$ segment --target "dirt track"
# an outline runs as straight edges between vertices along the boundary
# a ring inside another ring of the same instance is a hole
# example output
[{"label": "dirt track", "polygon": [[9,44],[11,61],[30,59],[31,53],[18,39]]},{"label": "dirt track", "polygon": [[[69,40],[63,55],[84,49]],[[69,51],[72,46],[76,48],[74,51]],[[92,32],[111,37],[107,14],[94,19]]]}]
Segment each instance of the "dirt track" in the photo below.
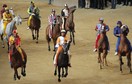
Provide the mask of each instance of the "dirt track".
[{"label": "dirt track", "polygon": [[[118,6],[118,9],[113,10],[109,9],[102,10],[90,9],[78,9],[76,10],[74,16],[75,14],[76,33],[75,32],[76,46],[72,45],[71,47],[72,61],[71,59],[72,64],[72,68],[69,68],[69,74],[67,78],[62,79],[62,80],[61,84],[131,84],[132,82],[131,77],[132,79],[132,74],[130,74],[125,62],[125,64],[123,67],[124,73],[122,74],[120,73],[119,68],[119,64],[118,57],[113,55],[114,54],[116,39],[113,35],[113,29],[116,24],[117,21],[120,20],[124,23],[128,25],[130,29],[130,34],[129,32],[128,38],[132,41],[131,37],[132,35],[132,7],[126,7]],[[41,16],[42,26],[40,32],[39,44],[37,44],[32,40],[31,35],[31,31],[26,29],[27,25],[26,21],[23,22],[22,25],[18,26],[18,32],[22,39],[22,47],[26,52],[28,56],[27,71],[27,75],[26,77],[22,77],[20,81],[14,81],[13,78],[13,71],[10,67],[8,61],[7,52],[7,48],[4,49],[0,47],[0,84],[58,84],[57,79],[58,78],[53,75],[54,69],[52,57],[53,57],[53,52],[47,50],[47,43],[45,39],[45,29],[48,23],[47,18],[48,14],[49,15],[52,8],[56,9],[57,13],[59,14],[62,7],[53,6],[49,6],[45,3],[43,3],[37,2],[36,5],[40,8],[41,12]],[[109,66],[101,70],[99,69],[99,65],[97,62],[97,53],[92,52],[95,39],[96,32],[94,30],[95,26],[98,22],[98,20],[101,16],[105,19],[105,23],[109,25],[110,29],[108,33],[108,35],[110,43],[110,52],[107,57]],[[27,17],[28,15],[26,12],[27,8],[29,4],[28,2],[15,2],[7,1],[6,3],[14,8],[16,14],[22,15],[20,16],[23,17]],[[2,0],[2,3],[0,3],[0,6],[6,1]],[[51,42],[51,46],[53,50],[53,46]],[[123,60],[126,61],[126,58]]]}]

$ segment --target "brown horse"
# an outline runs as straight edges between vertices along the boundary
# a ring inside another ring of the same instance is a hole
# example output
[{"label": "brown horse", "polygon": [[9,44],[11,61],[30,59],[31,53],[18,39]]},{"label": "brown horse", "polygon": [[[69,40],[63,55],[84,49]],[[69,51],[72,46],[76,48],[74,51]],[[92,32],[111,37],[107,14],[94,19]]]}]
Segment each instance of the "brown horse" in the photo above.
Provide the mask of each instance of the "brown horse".
[{"label": "brown horse", "polygon": [[[54,49],[55,51],[55,46],[57,38],[60,36],[60,27],[62,23],[62,18],[59,16],[57,16],[56,20],[56,24],[53,26],[52,31],[52,38],[54,45]],[[46,29],[46,39],[48,43],[48,48],[49,52],[51,49],[50,48],[50,44],[51,38],[49,36],[49,32],[51,28],[50,29],[50,25],[48,25]]]},{"label": "brown horse", "polygon": [[25,68],[26,70],[27,56],[24,50],[22,48],[22,50],[24,57],[25,62],[23,63],[21,55],[18,51],[15,46],[15,44],[12,44],[10,47],[10,51],[12,52],[11,57],[11,65],[14,69],[14,79],[15,81],[17,77],[20,81],[21,76],[18,75],[18,71],[17,70],[20,66],[21,68],[21,74],[24,76],[26,76],[26,72]]},{"label": "brown horse", "polygon": [[[30,27],[32,34],[33,41],[34,40],[36,39],[37,40],[36,43],[38,43],[39,31],[39,30],[41,26],[40,27],[41,22],[39,18],[34,14],[33,16],[33,14],[29,17],[31,17],[29,29]],[[35,36],[34,34],[35,32]],[[35,31],[34,32],[34,30],[35,30]]]},{"label": "brown horse", "polygon": [[125,25],[124,24],[121,28],[122,34],[121,32],[120,38],[120,42],[118,54],[120,62],[120,71],[123,72],[122,67],[123,63],[124,64],[122,60],[122,56],[126,56],[127,58],[127,66],[129,67],[130,71],[131,72],[132,72],[131,67],[131,45],[129,41],[126,36],[127,36],[127,35],[129,31],[128,27]]},{"label": "brown horse", "polygon": [[[100,63],[100,69],[102,69],[102,64],[104,67],[104,59],[105,61],[105,65],[108,66],[106,56],[107,58],[108,51],[107,53],[109,46],[109,44],[108,39],[106,35],[106,27],[103,27],[101,30],[100,38],[98,42],[98,50],[97,48],[98,54],[98,63]],[[101,57],[101,52],[103,54]]]},{"label": "brown horse", "polygon": [[70,38],[73,39],[73,43],[75,46],[75,40],[74,36],[75,28],[74,30],[75,26],[74,21],[73,22],[74,18],[73,12],[74,13],[76,9],[76,6],[72,6],[74,7],[70,7],[69,10],[69,15],[66,20],[65,25],[65,27],[64,27],[66,31],[69,31],[70,33]]}]

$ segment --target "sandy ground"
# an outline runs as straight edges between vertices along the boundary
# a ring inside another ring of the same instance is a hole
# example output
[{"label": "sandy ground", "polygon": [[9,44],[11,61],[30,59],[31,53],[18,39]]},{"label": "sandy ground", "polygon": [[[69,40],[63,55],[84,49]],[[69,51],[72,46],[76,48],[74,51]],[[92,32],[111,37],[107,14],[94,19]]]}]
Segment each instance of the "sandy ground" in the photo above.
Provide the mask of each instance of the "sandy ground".
[{"label": "sandy ground", "polygon": [[[124,23],[128,25],[130,29],[130,34],[129,32],[128,38],[132,41],[131,37],[132,35],[132,7],[126,7],[118,6],[118,9],[113,10],[109,9],[102,10],[90,9],[78,9],[76,10],[74,16],[75,14],[76,34],[75,32],[76,45],[72,45],[71,47],[72,61],[71,59],[72,67],[73,68],[69,68],[69,74],[67,78],[63,78],[61,83],[59,84],[132,84],[132,74],[129,74],[129,70],[126,65],[126,58],[124,58],[125,64],[123,67],[124,73],[121,74],[119,70],[119,65],[118,56],[114,56],[114,54],[116,39],[113,35],[113,29],[115,26],[117,21],[120,20]],[[40,32],[39,44],[37,44],[32,40],[31,35],[31,31],[26,29],[27,25],[27,21],[23,21],[22,25],[18,26],[18,32],[22,39],[22,47],[26,52],[28,56],[27,71],[27,75],[26,77],[22,77],[21,80],[14,81],[13,78],[13,70],[10,68],[7,55],[7,48],[4,49],[0,47],[0,84],[58,84],[57,79],[58,78],[53,75],[54,69],[52,57],[53,57],[53,51],[48,51],[47,47],[47,43],[45,39],[45,29],[48,23],[47,18],[48,14],[49,15],[52,8],[56,9],[57,13],[59,14],[62,7],[54,6],[48,6],[47,3],[37,2],[36,5],[40,8],[41,12],[41,16],[42,26]],[[95,26],[98,22],[98,20],[101,16],[105,19],[105,23],[109,25],[110,29],[108,33],[108,37],[110,42],[110,48],[111,46],[110,52],[107,57],[109,66],[101,70],[99,69],[99,65],[97,62],[97,53],[92,52],[95,39],[96,33],[94,30]],[[1,0],[0,6],[4,3],[8,3],[9,7],[13,7],[17,15],[21,15],[23,18],[29,16],[26,12],[29,2],[20,1],[16,0],[12,0],[15,2],[5,0]],[[51,42],[51,46],[53,50],[53,45]]]}]

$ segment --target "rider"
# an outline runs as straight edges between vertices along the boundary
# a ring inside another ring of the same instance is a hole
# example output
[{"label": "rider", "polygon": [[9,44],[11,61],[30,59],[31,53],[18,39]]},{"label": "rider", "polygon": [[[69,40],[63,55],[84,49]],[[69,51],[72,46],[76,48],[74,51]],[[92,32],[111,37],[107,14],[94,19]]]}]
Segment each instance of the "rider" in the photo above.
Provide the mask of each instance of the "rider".
[{"label": "rider", "polygon": [[119,54],[118,53],[118,48],[120,43],[120,39],[121,29],[122,23],[123,22],[119,21],[118,20],[117,25],[114,29],[114,33],[113,31],[115,37],[116,36],[117,37],[117,41],[116,46],[115,55]]},{"label": "rider", "polygon": [[13,18],[11,13],[10,13],[8,8],[6,6],[5,11],[3,14],[3,24],[4,32],[4,36],[6,36],[6,32],[5,32],[7,24],[11,22]]},{"label": "rider", "polygon": [[[21,55],[23,63],[25,62],[23,52],[22,54],[22,50],[20,46],[21,46],[21,40],[17,32],[17,30],[13,30],[13,36],[12,34],[9,38],[9,46],[12,46],[10,45],[15,44],[15,46],[18,51]],[[12,53],[13,52],[8,53],[10,54],[9,56],[9,60],[11,64],[11,61],[10,57]]]},{"label": "rider", "polygon": [[32,0],[30,6],[27,11],[29,15],[28,24],[28,28],[26,29],[29,29],[30,23],[30,21],[32,17],[29,17],[33,14],[35,14],[36,17],[39,18],[39,13],[40,11],[38,7],[37,8]]},{"label": "rider", "polygon": [[65,4],[64,9],[62,9],[61,13],[62,17],[62,21],[63,21],[62,25],[62,29],[64,29],[66,21],[67,17],[68,19],[69,13],[69,9],[67,4]]},{"label": "rider", "polygon": [[[60,53],[63,48],[64,43],[67,43],[68,41],[68,39],[66,35],[66,31],[65,30],[61,30],[61,37],[60,35],[57,39],[57,42],[55,46],[57,49],[54,59],[54,64],[56,68],[57,64],[58,57]],[[70,60],[70,54],[68,49],[69,62],[68,66],[71,67]]]},{"label": "rider", "polygon": [[49,33],[49,37],[52,38],[52,34],[53,26],[55,26],[56,22],[56,16],[55,12],[57,12],[53,9],[52,8],[51,14],[48,18],[50,27]]},{"label": "rider", "polygon": [[5,8],[8,6],[6,4],[2,4],[4,5],[1,7],[3,7],[1,11],[1,20],[3,17],[3,13],[5,12]]},{"label": "rider", "polygon": [[[99,41],[102,27],[105,27],[107,29],[104,31],[108,32],[109,31],[109,27],[104,23],[104,19],[103,18],[99,18],[99,22],[96,26],[95,31],[97,31],[96,41],[95,45],[95,49],[92,51],[96,52],[97,50],[98,45],[98,41]],[[109,51],[109,46],[107,51],[108,53]],[[107,41],[108,43],[108,38],[106,39]]]}]

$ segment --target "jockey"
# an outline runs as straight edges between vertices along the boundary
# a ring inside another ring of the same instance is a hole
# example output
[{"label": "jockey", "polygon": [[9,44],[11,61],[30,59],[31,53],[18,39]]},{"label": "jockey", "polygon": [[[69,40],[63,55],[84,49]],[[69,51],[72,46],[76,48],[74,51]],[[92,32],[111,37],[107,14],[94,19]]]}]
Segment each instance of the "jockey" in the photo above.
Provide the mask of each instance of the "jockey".
[{"label": "jockey", "polygon": [[67,4],[66,3],[64,9],[62,9],[61,13],[62,17],[62,21],[63,21],[62,25],[62,29],[64,29],[67,17],[69,16],[69,9]]},{"label": "jockey", "polygon": [[[107,29],[105,30],[107,32],[109,31],[109,27],[104,23],[104,19],[103,18],[99,18],[99,24],[96,25],[95,31],[97,31],[96,43],[95,43],[95,49],[93,51],[96,52],[97,51],[97,47],[98,47],[98,42],[100,38],[100,34],[101,34],[102,27],[105,27]],[[107,42],[108,42],[108,38],[107,38]],[[109,49],[108,49],[108,52],[109,52]],[[106,37],[107,37],[107,36]]]},{"label": "jockey", "polygon": [[5,12],[5,8],[8,6],[6,4],[2,4],[4,5],[1,7],[3,7],[1,11],[1,20],[3,17],[3,13]]},{"label": "jockey", "polygon": [[31,3],[31,4],[27,11],[29,15],[28,24],[28,28],[26,29],[29,29],[30,23],[30,21],[32,17],[29,17],[33,14],[34,16],[34,13],[36,17],[39,18],[40,16],[39,15],[40,11],[38,7],[37,8],[32,0]]},{"label": "jockey", "polygon": [[116,36],[117,37],[117,41],[116,46],[115,55],[119,54],[118,53],[118,48],[120,43],[120,39],[121,29],[122,23],[123,22],[119,21],[118,20],[117,25],[114,29],[114,33],[113,31],[115,37]]},{"label": "jockey", "polygon": [[11,13],[10,13],[8,8],[6,6],[5,11],[3,14],[3,24],[4,32],[4,36],[6,36],[6,33],[5,32],[7,24],[11,22],[13,18]]},{"label": "jockey", "polygon": [[[57,39],[57,42],[55,46],[57,50],[54,58],[54,64],[56,68],[57,64],[58,57],[60,53],[63,48],[64,43],[67,43],[68,41],[68,39],[66,35],[66,31],[65,30],[61,30],[61,37],[60,35]],[[71,67],[70,60],[70,56],[69,51],[68,49],[69,62],[68,66]]]},{"label": "jockey", "polygon": [[[14,43],[16,48],[21,55],[23,63],[25,62],[23,52],[22,54],[22,50],[20,46],[21,46],[21,40],[17,32],[17,30],[13,30],[13,36],[12,34],[9,38],[9,46],[10,46]],[[12,52],[11,52],[9,56],[10,56],[11,56]],[[10,61],[11,63],[11,58]],[[14,41],[13,42],[13,40],[14,40]],[[10,58],[11,57],[9,57],[9,58]]]},{"label": "jockey", "polygon": [[48,18],[48,19],[50,27],[49,33],[49,37],[52,38],[52,32],[53,28],[52,30],[53,26],[55,26],[56,22],[56,17],[55,10],[53,8],[51,14]]}]

